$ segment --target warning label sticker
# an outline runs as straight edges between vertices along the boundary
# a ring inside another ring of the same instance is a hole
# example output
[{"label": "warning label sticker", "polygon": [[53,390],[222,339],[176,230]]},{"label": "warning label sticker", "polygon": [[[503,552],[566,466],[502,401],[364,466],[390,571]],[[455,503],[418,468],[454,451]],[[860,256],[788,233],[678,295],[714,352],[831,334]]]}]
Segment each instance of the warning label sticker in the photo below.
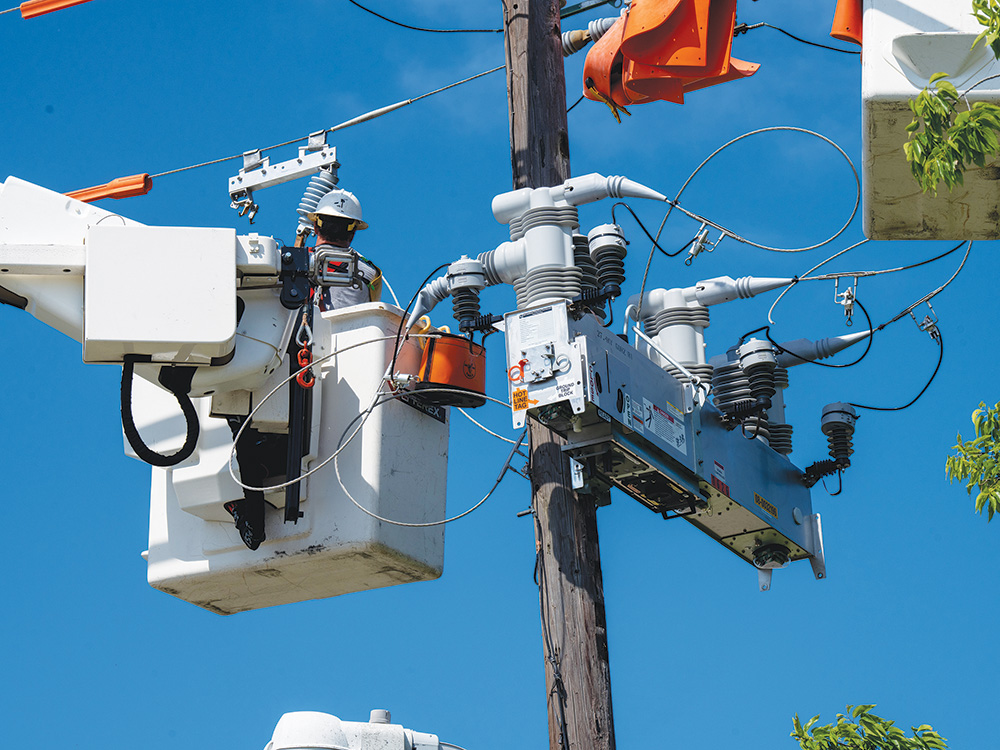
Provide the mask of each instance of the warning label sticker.
[{"label": "warning label sticker", "polygon": [[758,494],[754,492],[754,502],[759,507],[767,514],[774,518],[778,518],[778,511],[776,507]]},{"label": "warning label sticker", "polygon": [[520,334],[520,344],[522,349],[530,346],[552,342],[556,336],[556,316],[553,308],[547,307],[537,310],[529,311],[519,316]]},{"label": "warning label sticker", "polygon": [[529,403],[527,389],[522,388],[520,389],[514,389],[512,396],[512,411],[524,411],[528,409]]},{"label": "warning label sticker", "polygon": [[645,428],[681,453],[687,456],[687,438],[683,419],[679,410],[667,401],[665,410],[643,398],[644,412],[643,419]]},{"label": "warning label sticker", "polygon": [[629,419],[629,426],[637,432],[644,434],[645,430],[643,408],[638,402],[627,397],[629,408],[627,412]]}]

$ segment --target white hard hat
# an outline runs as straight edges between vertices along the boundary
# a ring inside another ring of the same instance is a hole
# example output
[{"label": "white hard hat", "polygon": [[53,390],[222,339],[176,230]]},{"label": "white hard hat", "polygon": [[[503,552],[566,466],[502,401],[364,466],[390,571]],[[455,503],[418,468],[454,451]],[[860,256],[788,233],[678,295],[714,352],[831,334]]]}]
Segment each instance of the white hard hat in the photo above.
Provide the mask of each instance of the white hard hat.
[{"label": "white hard hat", "polygon": [[341,217],[357,222],[355,229],[360,230],[368,228],[368,224],[362,220],[362,210],[359,200],[350,192],[336,187],[321,198],[314,211],[307,214],[307,219],[315,222],[317,215]]}]

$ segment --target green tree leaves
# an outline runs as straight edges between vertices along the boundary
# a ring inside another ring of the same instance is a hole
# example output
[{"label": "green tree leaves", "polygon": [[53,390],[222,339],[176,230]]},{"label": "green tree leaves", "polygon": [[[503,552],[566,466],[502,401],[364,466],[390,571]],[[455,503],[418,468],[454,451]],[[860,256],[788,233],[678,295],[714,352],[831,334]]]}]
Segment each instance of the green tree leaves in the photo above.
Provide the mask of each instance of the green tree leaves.
[{"label": "green tree leaves", "polygon": [[995,56],[1000,60],[1000,0],[972,0],[973,14],[984,28],[974,42],[973,47],[983,40],[992,50]]},{"label": "green tree leaves", "polygon": [[914,177],[924,192],[937,193],[938,186],[942,181],[949,190],[964,183],[963,172],[971,165],[982,167],[1000,153],[1000,143],[996,134],[1000,131],[1000,106],[976,101],[969,110],[958,112],[962,99],[957,90],[944,73],[937,73],[929,80],[935,89],[926,88],[908,103],[914,117],[906,129],[909,134],[904,151]]},{"label": "green tree leaves", "polygon": [[856,706],[847,705],[847,715],[838,713],[836,723],[818,726],[819,715],[813,717],[803,727],[797,713],[793,720],[793,731],[790,736],[798,742],[801,750],[947,750],[947,741],[926,724],[911,728],[912,737],[907,737],[904,731],[895,726],[895,722],[879,717],[871,712],[876,704],[864,704]]},{"label": "green tree leaves", "polygon": [[[917,97],[908,102],[914,117],[906,129],[909,135],[903,149],[914,178],[923,192],[937,194],[938,186],[943,182],[949,191],[964,183],[964,172],[971,164],[980,167],[1000,155],[1000,143],[996,134],[1000,131],[1000,107],[978,101],[970,107],[944,73],[937,73],[930,80],[931,86],[923,89]],[[1000,60],[1000,0],[972,0],[973,14],[984,28],[974,42],[973,47],[984,40],[996,57]],[[959,105],[964,101],[966,109],[960,112]]]},{"label": "green tree leaves", "polygon": [[973,412],[972,419],[975,429],[975,439],[964,442],[960,433],[957,437],[957,443],[952,449],[957,452],[946,459],[946,473],[950,481],[958,480],[964,481],[969,495],[976,489],[975,511],[981,514],[986,507],[989,521],[1000,508],[1000,404],[988,409],[984,403],[980,403],[980,407]]}]

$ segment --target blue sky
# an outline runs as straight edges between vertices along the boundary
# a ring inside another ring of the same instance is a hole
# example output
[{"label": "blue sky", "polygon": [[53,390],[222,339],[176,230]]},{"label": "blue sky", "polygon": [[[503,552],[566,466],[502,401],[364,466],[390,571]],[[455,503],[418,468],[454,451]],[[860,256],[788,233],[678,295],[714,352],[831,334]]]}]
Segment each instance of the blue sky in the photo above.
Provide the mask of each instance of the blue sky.
[{"label": "blue sky", "polygon": [[[260,748],[283,711],[315,709],[362,721],[372,707],[389,708],[395,721],[473,750],[546,746],[545,696],[531,520],[514,515],[530,503],[528,483],[510,475],[484,508],[448,528],[442,579],[221,618],[153,590],[144,582],[149,469],[122,454],[117,367],[82,365],[79,345],[14,309],[2,308],[0,322],[5,357],[0,445],[6,511],[2,712],[8,745],[90,748]],[[989,747],[998,647],[991,628],[1000,613],[989,571],[997,559],[995,529],[974,514],[962,488],[946,483],[943,459],[979,401],[997,402],[992,340],[1000,305],[991,285],[993,243],[977,243],[958,279],[933,301],[946,345],[942,370],[921,400],[905,412],[865,413],[857,425],[853,465],[837,498],[815,489],[812,503],[823,515],[829,578],[817,583],[804,563],[775,574],[772,592],[758,593],[754,570],[683,522],[667,523],[620,493],[599,515],[618,746],[788,748],[792,714],[832,716],[847,703],[869,702],[904,726],[929,722],[957,747]],[[140,172],[151,174],[283,142],[503,63],[501,35],[429,35],[391,27],[342,0],[141,3],[98,0],[32,21],[0,15],[5,72],[0,78],[0,171],[62,192]],[[330,137],[339,149],[341,184],[361,197],[370,227],[354,244],[381,265],[399,295],[408,298],[428,272],[442,262],[490,249],[506,238],[490,212],[490,199],[511,187],[504,74],[498,73]],[[568,115],[573,173],[623,174],[672,195],[702,159],[730,138],[759,127],[785,125],[814,129],[835,140],[860,165],[860,68],[857,57],[806,47],[768,28],[737,38],[734,55],[763,64],[754,78],[694,93],[686,105],[646,104],[618,126],[603,105],[586,101]],[[748,139],[711,163],[686,191],[684,205],[763,243],[798,247],[831,235],[849,215],[855,194],[850,170],[832,147],[786,132]],[[795,367],[786,397],[800,467],[827,456],[818,416],[823,405],[840,399],[885,406],[905,403],[924,385],[937,360],[937,347],[907,317],[879,334],[866,361],[848,370]],[[227,183],[238,161],[157,179],[151,194],[103,206],[147,224],[250,228],[229,206]],[[765,252],[728,240],[690,266],[655,257],[650,284],[669,288],[720,275],[793,276],[863,237],[858,219],[835,244],[799,256]],[[508,449],[457,416],[452,432],[448,508],[458,512],[483,495]],[[830,281],[796,287],[775,310],[775,339],[848,333]],[[876,322],[885,321],[951,276],[959,254],[920,269],[861,282],[857,293]],[[372,2],[372,7],[413,24],[440,27],[499,27],[500,2]],[[768,21],[809,39],[825,40],[834,3],[740,2],[740,21]],[[937,255],[950,243],[871,243],[831,265],[831,271],[891,267]],[[712,355],[764,321],[772,296],[716,307],[706,337]],[[255,231],[292,241],[302,181],[263,192]],[[631,244],[625,295],[636,293],[649,248],[632,218],[623,218]],[[675,214],[663,234],[666,246],[684,245],[698,225]],[[490,341],[489,392],[504,398],[502,346]],[[583,56],[566,61],[568,99],[579,97]],[[503,407],[486,407],[477,415],[503,434],[512,434]],[[587,227],[610,221],[610,201],[580,210]],[[509,289],[484,294],[484,306],[498,313],[513,305]],[[632,202],[647,226],[660,223],[661,206]],[[582,28],[598,11],[571,19],[566,28]],[[290,146],[271,155],[275,162],[295,155]]]}]

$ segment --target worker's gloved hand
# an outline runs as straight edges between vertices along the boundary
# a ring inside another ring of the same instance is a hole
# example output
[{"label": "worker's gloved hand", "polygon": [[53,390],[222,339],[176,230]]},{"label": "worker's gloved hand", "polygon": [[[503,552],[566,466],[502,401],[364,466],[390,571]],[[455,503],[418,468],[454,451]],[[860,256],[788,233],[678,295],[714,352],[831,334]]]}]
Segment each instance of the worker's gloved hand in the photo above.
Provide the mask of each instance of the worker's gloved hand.
[{"label": "worker's gloved hand", "polygon": [[251,550],[256,550],[265,539],[264,523],[263,502],[260,503],[259,512],[253,512],[257,509],[250,507],[250,502],[245,499],[229,502],[224,505],[225,509],[233,516],[234,524],[246,546]]}]

